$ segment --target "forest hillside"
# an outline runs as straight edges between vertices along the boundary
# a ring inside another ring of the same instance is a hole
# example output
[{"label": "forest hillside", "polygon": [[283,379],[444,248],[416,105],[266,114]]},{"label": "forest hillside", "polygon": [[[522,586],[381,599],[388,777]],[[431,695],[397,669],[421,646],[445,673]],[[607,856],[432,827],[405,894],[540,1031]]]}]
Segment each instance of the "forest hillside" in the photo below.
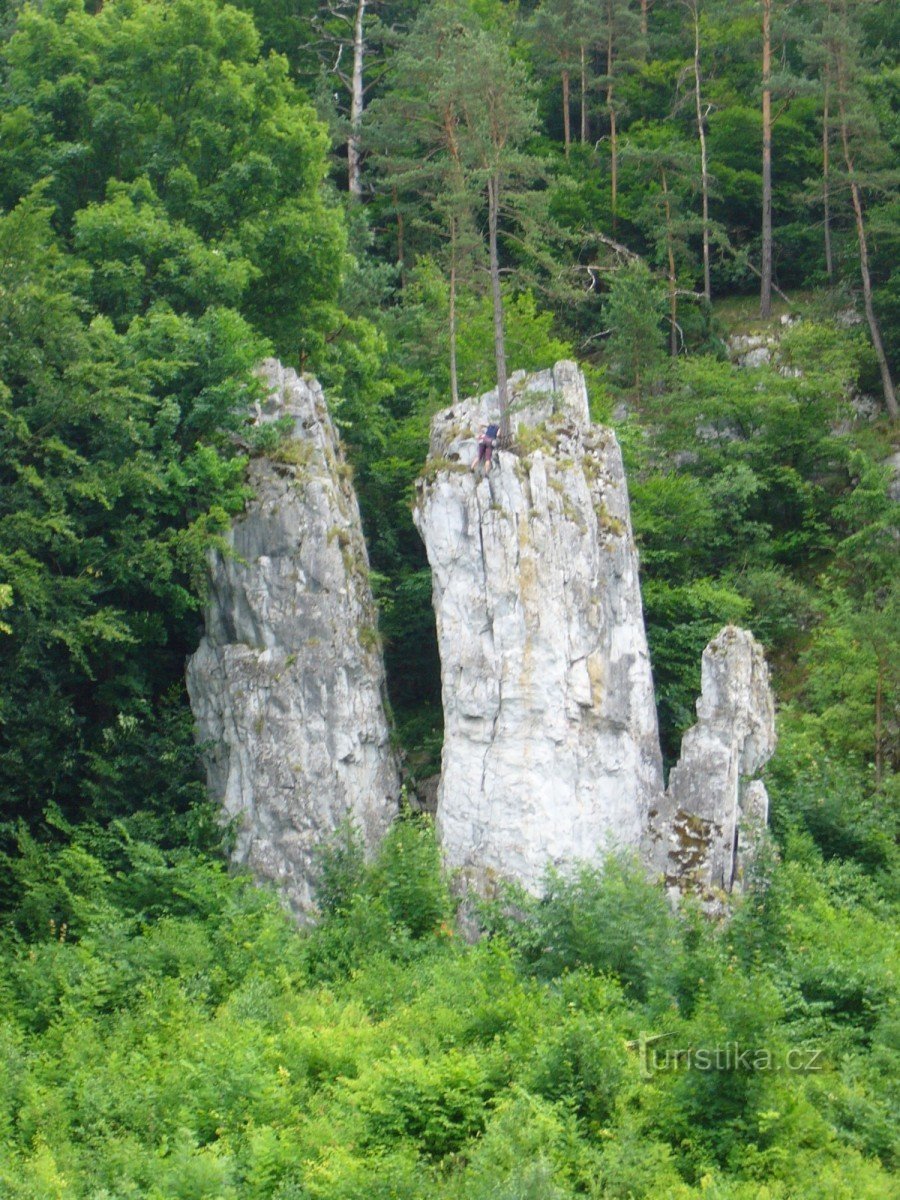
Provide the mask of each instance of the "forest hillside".
[{"label": "forest hillside", "polygon": [[[900,746],[897,375],[900,370],[898,7],[885,0],[432,0],[0,0],[0,1194],[13,1200],[353,1200],[451,1198],[645,1200],[880,1200],[897,1194],[897,829]],[[351,462],[367,540],[396,741],[409,795],[438,770],[442,738],[439,665],[428,563],[410,513],[435,411],[496,386],[504,409],[508,376],[573,358],[586,371],[593,419],[614,426],[625,460],[666,768],[693,720],[702,648],[725,623],[743,624],[765,645],[778,702],[778,749],[767,769],[771,833],[729,922],[679,908],[627,857],[547,877],[540,897],[514,893],[480,910],[481,940],[463,941],[430,823],[407,812],[368,862],[350,826],[318,851],[318,925],[299,931],[272,895],[226,867],[229,833],[206,796],[183,673],[201,638],[207,558],[249,499],[254,457],[284,453],[284,428],[247,425],[264,386],[254,370],[269,355],[319,379]]]}]

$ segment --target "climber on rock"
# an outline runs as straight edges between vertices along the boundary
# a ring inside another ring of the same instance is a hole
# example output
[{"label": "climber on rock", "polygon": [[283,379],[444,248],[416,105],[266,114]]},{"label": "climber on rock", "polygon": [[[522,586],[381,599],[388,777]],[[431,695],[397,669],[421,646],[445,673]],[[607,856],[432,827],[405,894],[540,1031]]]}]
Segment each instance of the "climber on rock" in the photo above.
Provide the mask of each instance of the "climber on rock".
[{"label": "climber on rock", "polygon": [[478,438],[478,453],[471,465],[471,470],[475,471],[483,461],[485,474],[489,472],[491,468],[493,450],[498,441],[500,428],[499,423],[490,423],[481,426]]}]

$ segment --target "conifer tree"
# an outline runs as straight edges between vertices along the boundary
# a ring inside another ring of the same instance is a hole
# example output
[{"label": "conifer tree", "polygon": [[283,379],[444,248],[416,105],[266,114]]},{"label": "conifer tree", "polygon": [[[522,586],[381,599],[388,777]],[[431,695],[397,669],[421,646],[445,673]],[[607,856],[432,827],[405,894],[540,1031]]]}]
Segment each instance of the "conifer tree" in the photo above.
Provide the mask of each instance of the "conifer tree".
[{"label": "conifer tree", "polygon": [[[420,16],[398,52],[397,87],[373,108],[373,136],[400,185],[408,191],[418,186],[431,214],[418,218],[426,222],[439,216],[445,245],[450,244],[451,305],[455,299],[459,263],[470,256],[473,219],[483,213],[487,232],[486,252],[493,311],[495,359],[502,434],[509,435],[509,424],[500,245],[504,224],[515,223],[517,204],[541,173],[540,164],[522,148],[536,127],[536,116],[524,67],[513,59],[506,38],[483,28],[477,20],[446,0],[440,0]],[[451,355],[456,340],[451,335]]]},{"label": "conifer tree", "polygon": [[762,84],[762,208],[760,316],[767,319],[771,313],[772,269],[772,112],[771,53],[772,45],[771,34],[772,0],[761,0],[762,22],[762,64],[761,68]]},{"label": "conifer tree", "polygon": [[475,201],[469,189],[460,140],[460,110],[456,78],[456,45],[475,27],[452,4],[437,4],[417,21],[399,47],[392,62],[393,85],[386,96],[374,102],[368,115],[366,139],[376,154],[376,164],[388,187],[400,229],[406,213],[427,250],[437,241],[446,271],[449,287],[449,364],[452,402],[458,401],[457,339],[456,318],[460,283],[472,284],[480,240],[474,221]]},{"label": "conifer tree", "polygon": [[628,62],[638,58],[644,47],[641,31],[640,16],[632,9],[630,0],[604,0],[599,12],[600,20],[598,40],[605,71],[597,80],[605,93],[605,106],[609,127],[610,161],[610,203],[612,227],[615,233],[617,218],[618,194],[619,138],[619,117],[621,106],[616,90],[618,80]]},{"label": "conifer tree", "polygon": [[594,27],[594,13],[587,0],[543,0],[530,21],[530,33],[537,57],[546,63],[553,72],[560,76],[562,91],[562,113],[565,153],[568,158],[572,138],[571,127],[571,78],[577,72],[580,79],[581,121],[581,141],[585,142],[587,131],[587,63]]},{"label": "conifer tree", "polygon": [[852,0],[829,0],[823,31],[830,73],[833,79],[839,152],[844,170],[844,184],[850,193],[855,225],[865,313],[881,378],[885,406],[891,419],[897,421],[899,415],[896,393],[874,306],[864,195],[865,191],[877,191],[896,183],[896,176],[881,170],[888,159],[861,80],[857,23],[850,19],[854,8]]},{"label": "conifer tree", "polygon": [[706,132],[706,123],[709,113],[709,106],[703,99],[701,60],[701,9],[700,0],[685,0],[690,18],[693,36],[692,82],[696,123],[700,154],[700,183],[702,214],[703,295],[708,304],[711,298],[710,243],[710,224],[709,203],[710,181]]}]

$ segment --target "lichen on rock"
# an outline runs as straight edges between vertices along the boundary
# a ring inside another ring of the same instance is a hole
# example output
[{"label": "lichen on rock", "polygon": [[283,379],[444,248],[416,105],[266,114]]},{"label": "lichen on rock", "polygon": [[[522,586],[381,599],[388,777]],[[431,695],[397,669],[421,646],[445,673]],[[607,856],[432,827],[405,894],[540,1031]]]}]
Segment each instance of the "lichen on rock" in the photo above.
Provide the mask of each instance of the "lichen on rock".
[{"label": "lichen on rock", "polygon": [[288,417],[294,423],[292,436],[277,454],[251,460],[248,481],[254,495],[227,535],[230,553],[211,555],[205,635],[187,667],[188,689],[206,762],[210,791],[236,829],[234,858],[261,879],[276,883],[297,916],[313,911],[314,850],[345,818],[357,825],[369,850],[374,848],[396,811],[399,783],[383,702],[384,674],[376,631],[377,623],[357,502],[320,385],[269,359],[260,368],[271,392],[255,414],[261,425]]}]

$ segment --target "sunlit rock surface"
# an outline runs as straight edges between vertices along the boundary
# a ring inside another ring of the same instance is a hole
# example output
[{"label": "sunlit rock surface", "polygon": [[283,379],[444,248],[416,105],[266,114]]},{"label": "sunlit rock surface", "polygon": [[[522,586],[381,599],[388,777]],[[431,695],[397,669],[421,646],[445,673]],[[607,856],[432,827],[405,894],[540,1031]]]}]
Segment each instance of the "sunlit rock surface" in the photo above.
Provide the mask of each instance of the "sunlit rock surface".
[{"label": "sunlit rock surface", "polygon": [[269,359],[261,367],[272,393],[256,415],[260,424],[290,417],[294,437],[271,456],[252,460],[248,477],[254,496],[227,536],[234,554],[213,556],[205,636],[188,664],[187,681],[199,737],[204,746],[210,790],[236,828],[235,858],[261,879],[275,881],[298,916],[312,911],[313,849],[346,817],[358,824],[368,848],[373,850],[396,811],[399,783],[383,702],[384,675],[357,501],[320,386]]},{"label": "sunlit rock surface", "polygon": [[425,542],[430,563],[441,661],[445,735],[437,811],[439,837],[448,866],[461,870],[464,884],[485,892],[496,878],[512,878],[536,890],[547,866],[597,858],[608,847],[638,848],[662,786],[657,721],[625,479],[619,447],[612,430],[590,424],[584,377],[574,364],[562,361],[549,371],[511,378],[514,452],[501,450],[495,469],[482,479],[470,472],[478,426],[498,416],[496,393],[468,400],[438,414],[433,421],[429,461],[418,487],[415,520]]}]

